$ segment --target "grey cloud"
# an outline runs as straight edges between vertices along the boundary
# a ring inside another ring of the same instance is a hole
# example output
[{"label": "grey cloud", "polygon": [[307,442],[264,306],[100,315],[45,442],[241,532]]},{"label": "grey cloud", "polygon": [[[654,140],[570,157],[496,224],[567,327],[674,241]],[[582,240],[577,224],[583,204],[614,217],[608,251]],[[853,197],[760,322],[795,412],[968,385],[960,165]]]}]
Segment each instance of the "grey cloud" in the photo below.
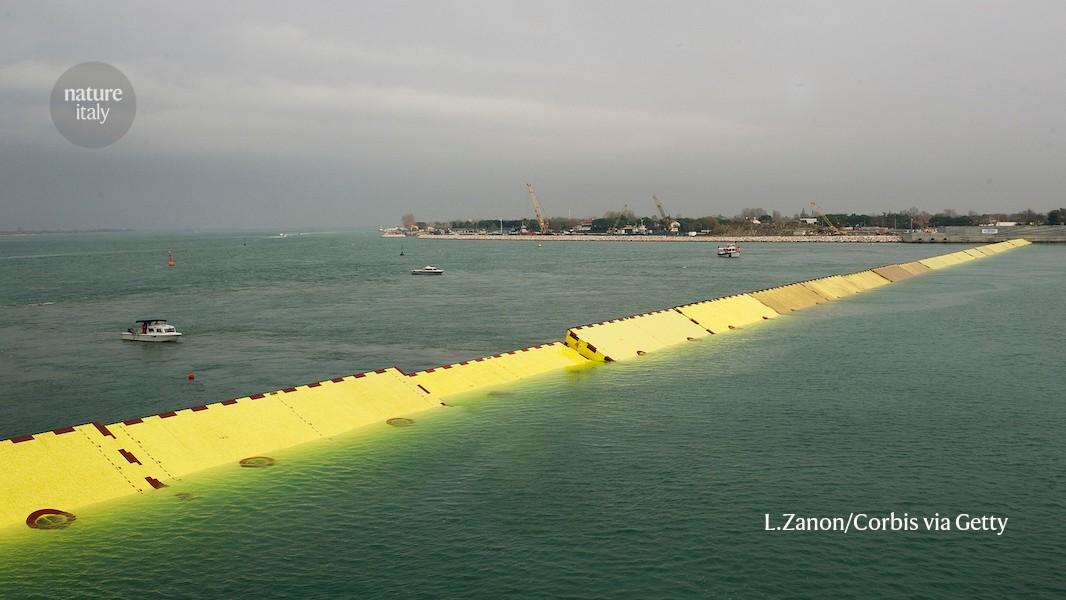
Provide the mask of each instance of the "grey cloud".
[{"label": "grey cloud", "polygon": [[[157,226],[176,214],[175,226],[270,227],[391,223],[408,209],[425,218],[526,215],[524,181],[534,180],[550,213],[596,215],[627,203],[650,214],[650,194],[657,191],[675,213],[731,213],[756,205],[794,213],[813,198],[830,211],[873,211],[909,207],[1005,210],[1061,206],[1065,84],[1058,67],[1066,46],[1059,31],[1066,7],[1056,2],[802,3],[781,2],[563,3],[181,3],[42,3],[8,6],[0,25],[0,227]],[[138,118],[126,139],[101,151],[73,148],[57,135],[47,115],[47,95],[65,68],[88,59],[113,63],[127,74],[138,91]]]}]

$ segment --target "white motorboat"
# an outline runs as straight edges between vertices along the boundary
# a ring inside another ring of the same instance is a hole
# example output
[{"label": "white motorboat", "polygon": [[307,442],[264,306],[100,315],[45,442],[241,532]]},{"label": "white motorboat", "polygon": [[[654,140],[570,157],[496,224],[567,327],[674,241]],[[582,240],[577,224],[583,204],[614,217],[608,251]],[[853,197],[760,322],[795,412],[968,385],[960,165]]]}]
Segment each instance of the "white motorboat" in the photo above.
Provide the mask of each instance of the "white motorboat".
[{"label": "white motorboat", "polygon": [[419,269],[415,269],[411,271],[411,275],[440,275],[445,274],[443,270],[437,267],[430,265],[424,267]]},{"label": "white motorboat", "polygon": [[722,257],[731,258],[740,257],[741,253],[739,246],[734,242],[723,247],[720,245],[717,249],[717,256]]},{"label": "white motorboat", "polygon": [[135,326],[122,333],[122,339],[126,341],[155,342],[173,342],[178,340],[183,334],[176,331],[175,327],[168,324],[166,320],[162,319],[137,320]]}]

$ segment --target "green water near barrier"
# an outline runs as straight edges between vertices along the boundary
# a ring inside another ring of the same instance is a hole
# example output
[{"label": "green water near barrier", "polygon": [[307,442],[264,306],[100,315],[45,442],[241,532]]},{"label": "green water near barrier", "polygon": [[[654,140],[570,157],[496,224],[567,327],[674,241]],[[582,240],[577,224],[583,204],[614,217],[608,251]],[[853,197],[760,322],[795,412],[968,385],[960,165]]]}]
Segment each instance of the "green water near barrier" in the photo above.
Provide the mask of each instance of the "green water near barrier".
[{"label": "green water near barrier", "polygon": [[[151,495],[82,510],[75,525],[62,531],[5,530],[0,537],[0,597],[218,597],[751,598],[774,597],[1062,597],[1066,584],[1055,566],[1066,559],[1066,540],[1058,529],[1066,468],[1061,347],[1064,257],[1059,247],[1026,247],[635,361],[527,381],[507,393],[472,395],[400,429],[383,426],[276,454],[277,465],[264,469],[220,468]],[[362,234],[326,234],[277,240],[261,235],[189,235],[159,239],[134,234],[0,240],[0,438],[96,419],[110,421],[393,364],[411,370],[560,338],[566,326],[943,252],[945,246],[748,245],[741,261],[715,259],[712,244],[545,244],[403,241],[407,256],[399,257],[399,241]],[[994,514],[1010,518],[1005,535],[915,532],[787,533],[763,531],[764,513],[845,514],[849,513]],[[123,344],[116,337],[132,318],[168,317],[189,335],[178,347]],[[406,271],[431,262],[448,270],[442,278],[411,278]],[[165,270],[166,249],[174,249],[178,267]]]}]

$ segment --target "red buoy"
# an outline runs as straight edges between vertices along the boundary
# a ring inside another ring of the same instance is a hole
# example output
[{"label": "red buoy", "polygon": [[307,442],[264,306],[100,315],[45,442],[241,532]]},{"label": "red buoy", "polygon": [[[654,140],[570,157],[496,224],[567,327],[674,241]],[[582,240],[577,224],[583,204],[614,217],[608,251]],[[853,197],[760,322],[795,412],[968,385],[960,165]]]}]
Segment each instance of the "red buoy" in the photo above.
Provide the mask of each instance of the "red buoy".
[{"label": "red buoy", "polygon": [[194,380],[195,380],[195,373],[191,372],[187,374],[187,379],[191,381]]}]

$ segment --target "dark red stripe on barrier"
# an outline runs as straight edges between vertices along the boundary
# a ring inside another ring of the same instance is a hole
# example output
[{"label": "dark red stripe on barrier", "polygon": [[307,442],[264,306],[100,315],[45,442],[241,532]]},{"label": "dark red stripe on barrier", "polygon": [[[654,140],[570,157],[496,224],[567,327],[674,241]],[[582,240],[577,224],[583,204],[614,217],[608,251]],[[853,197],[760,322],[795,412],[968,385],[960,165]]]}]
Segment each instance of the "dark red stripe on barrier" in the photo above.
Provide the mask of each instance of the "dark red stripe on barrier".
[{"label": "dark red stripe on barrier", "polygon": [[124,449],[119,449],[119,453],[131,464],[142,464],[132,453]]},{"label": "dark red stripe on barrier", "polygon": [[291,393],[296,391],[296,388],[294,387],[290,387],[288,388],[284,388],[282,391],[286,393]]},{"label": "dark red stripe on barrier", "polygon": [[417,384],[417,388],[418,387],[423,391],[428,394],[430,394],[429,390],[424,387],[420,384]]},{"label": "dark red stripe on barrier", "polygon": [[205,405],[201,405],[199,406],[195,406],[190,409],[191,411],[196,412],[207,410],[209,408]]},{"label": "dark red stripe on barrier", "polygon": [[163,483],[155,478],[149,476],[144,479],[155,489],[159,489],[167,486]]},{"label": "dark red stripe on barrier", "polygon": [[367,373],[363,372],[364,373],[358,373],[353,375],[354,378],[363,378],[367,376]]},{"label": "dark red stripe on barrier", "polygon": [[176,412],[172,411],[161,413],[158,416],[161,418],[167,418],[174,417],[176,416]]},{"label": "dark red stripe on barrier", "polygon": [[463,361],[457,364],[461,365],[465,365],[469,364],[469,361]]},{"label": "dark red stripe on barrier", "polygon": [[57,435],[68,433],[75,431],[75,427],[69,426],[67,427],[61,428],[53,430],[53,433]]},{"label": "dark red stripe on barrier", "polygon": [[140,418],[134,418],[136,419],[132,419],[124,421],[123,420],[123,424],[129,426],[142,423],[144,421]]},{"label": "dark red stripe on barrier", "polygon": [[431,368],[426,370],[425,369],[424,373],[431,373],[435,372],[436,369],[435,368]]},{"label": "dark red stripe on barrier", "polygon": [[484,357],[480,357],[475,359],[475,362],[481,362],[485,360],[485,358]]},{"label": "dark red stripe on barrier", "polygon": [[379,369],[374,371],[375,373],[382,374],[386,372],[388,370],[386,369]]},{"label": "dark red stripe on barrier", "polygon": [[594,345],[590,344],[585,345],[587,346],[588,350],[594,353],[598,352],[597,351],[597,349]]},{"label": "dark red stripe on barrier", "polygon": [[109,437],[116,438],[109,430],[106,426],[98,422],[93,422],[94,427],[103,435]]},{"label": "dark red stripe on barrier", "polygon": [[308,388],[312,388],[321,386],[321,383],[319,382],[308,383],[307,386]]},{"label": "dark red stripe on barrier", "polygon": [[[344,377],[340,377],[338,378],[334,378],[329,381],[331,381],[335,383],[340,383],[344,381]],[[355,375],[356,379],[357,378],[361,375]]]},{"label": "dark red stripe on barrier", "polygon": [[445,365],[441,368],[444,369],[449,369],[453,368],[452,365]]},{"label": "dark red stripe on barrier", "polygon": [[254,394],[249,397],[251,399],[261,399],[265,397],[265,395],[263,394]]},{"label": "dark red stripe on barrier", "polygon": [[237,399],[229,399],[221,402],[220,404],[225,405],[232,405],[237,403]]},{"label": "dark red stripe on barrier", "polygon": [[9,439],[13,443],[18,443],[23,442],[30,441],[34,439],[34,435],[24,435],[15,437]]}]

